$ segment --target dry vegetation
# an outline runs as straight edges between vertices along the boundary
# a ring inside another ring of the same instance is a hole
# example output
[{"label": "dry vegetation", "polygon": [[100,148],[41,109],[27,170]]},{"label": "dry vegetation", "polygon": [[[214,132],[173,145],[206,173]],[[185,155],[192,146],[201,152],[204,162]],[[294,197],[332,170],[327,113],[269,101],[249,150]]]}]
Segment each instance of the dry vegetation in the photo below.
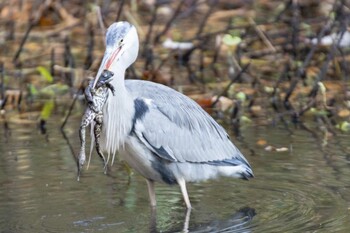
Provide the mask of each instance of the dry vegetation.
[{"label": "dry vegetation", "polygon": [[25,122],[41,122],[42,127],[53,112],[65,116],[70,108],[81,113],[71,100],[81,100],[84,87],[97,70],[104,51],[104,29],[114,21],[127,20],[137,27],[141,42],[139,60],[128,70],[127,78],[150,80],[168,85],[189,95],[201,104],[237,128],[243,123],[252,122],[259,124],[283,123],[288,128],[292,123],[305,128],[308,122],[316,122],[316,126],[333,133],[350,130],[349,52],[350,42],[349,22],[350,18],[349,1],[343,0],[293,0],[277,1],[259,0],[255,1],[233,0],[188,0],[174,1],[160,0],[100,1],[66,0],[11,0],[0,3],[0,70],[0,103],[2,120],[8,128],[8,123]]}]

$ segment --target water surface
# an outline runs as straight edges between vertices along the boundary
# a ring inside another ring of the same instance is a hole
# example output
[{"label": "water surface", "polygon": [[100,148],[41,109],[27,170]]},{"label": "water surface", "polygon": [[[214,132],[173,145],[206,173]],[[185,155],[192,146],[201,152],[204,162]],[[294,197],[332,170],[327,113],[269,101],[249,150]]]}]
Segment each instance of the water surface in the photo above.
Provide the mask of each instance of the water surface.
[{"label": "water surface", "polygon": [[[188,189],[193,207],[192,213],[186,213],[179,187],[157,184],[156,188],[158,207],[156,213],[149,208],[147,188],[144,179],[136,174],[130,175],[125,165],[120,160],[112,167],[108,175],[104,175],[99,157],[95,153],[88,171],[84,170],[80,183],[76,181],[76,165],[69,145],[61,133],[57,124],[61,119],[51,119],[48,125],[48,135],[41,135],[35,125],[10,124],[10,135],[6,138],[4,128],[0,126],[0,226],[1,232],[179,232],[183,231],[196,232],[350,232],[350,195],[349,136],[340,134],[329,138],[325,141],[321,132],[311,133],[301,129],[293,129],[290,133],[281,127],[263,127],[251,126],[241,128],[242,139],[234,142],[247,157],[253,167],[256,178],[248,182],[240,180],[226,178],[197,184],[189,184]],[[65,130],[69,142],[75,152],[80,148],[77,132],[80,118],[71,118]],[[286,152],[270,152],[255,143],[260,139],[266,139],[269,145],[289,148]]]}]

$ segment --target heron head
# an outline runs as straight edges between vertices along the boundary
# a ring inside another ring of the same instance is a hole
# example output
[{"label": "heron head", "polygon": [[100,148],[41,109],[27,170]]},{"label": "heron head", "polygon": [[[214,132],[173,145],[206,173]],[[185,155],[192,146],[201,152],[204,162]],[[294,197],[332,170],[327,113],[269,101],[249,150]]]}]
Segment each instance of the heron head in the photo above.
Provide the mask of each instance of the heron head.
[{"label": "heron head", "polygon": [[135,27],[131,24],[126,21],[113,23],[107,30],[106,37],[106,50],[100,67],[96,78],[94,83],[96,83],[101,74],[103,70],[108,70],[116,74],[117,74],[129,67],[136,59],[138,54],[139,46],[139,41],[137,32]]}]

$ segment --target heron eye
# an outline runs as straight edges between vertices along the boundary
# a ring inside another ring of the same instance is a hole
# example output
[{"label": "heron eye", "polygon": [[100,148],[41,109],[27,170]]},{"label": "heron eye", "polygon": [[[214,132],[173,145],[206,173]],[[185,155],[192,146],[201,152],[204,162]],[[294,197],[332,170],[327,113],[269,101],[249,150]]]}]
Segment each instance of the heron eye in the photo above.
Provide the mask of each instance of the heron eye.
[{"label": "heron eye", "polygon": [[121,39],[119,43],[120,46],[123,42],[123,39]]}]

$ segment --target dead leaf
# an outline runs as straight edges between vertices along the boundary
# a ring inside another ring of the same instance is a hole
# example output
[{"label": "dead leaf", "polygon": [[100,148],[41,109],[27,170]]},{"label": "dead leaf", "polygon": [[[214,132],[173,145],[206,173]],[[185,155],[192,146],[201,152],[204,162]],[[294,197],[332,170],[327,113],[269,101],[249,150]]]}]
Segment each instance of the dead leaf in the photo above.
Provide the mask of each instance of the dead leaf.
[{"label": "dead leaf", "polygon": [[262,108],[260,105],[254,105],[250,107],[250,110],[253,114],[258,115],[260,112],[261,114]]},{"label": "dead leaf", "polygon": [[203,108],[210,108],[212,104],[212,99],[209,97],[205,97],[197,99],[196,98],[196,102]]},{"label": "dead leaf", "polygon": [[48,16],[42,16],[39,21],[38,24],[41,27],[53,26],[55,23],[52,17]]},{"label": "dead leaf", "polygon": [[344,118],[350,116],[350,111],[347,109],[342,109],[338,112],[338,116]]},{"label": "dead leaf", "polygon": [[[226,97],[222,96],[221,96],[218,101],[216,105],[216,106],[219,110],[224,112],[230,108],[232,107],[233,103],[234,102],[230,99]],[[213,103],[217,98],[217,96],[213,96],[211,100],[212,100]]]},{"label": "dead leaf", "polygon": [[306,69],[306,73],[307,77],[312,78],[313,78],[317,76],[319,74],[320,70],[318,67],[314,66],[310,67]]},{"label": "dead leaf", "polygon": [[259,146],[265,146],[267,143],[267,141],[263,139],[260,139],[255,143]]}]

